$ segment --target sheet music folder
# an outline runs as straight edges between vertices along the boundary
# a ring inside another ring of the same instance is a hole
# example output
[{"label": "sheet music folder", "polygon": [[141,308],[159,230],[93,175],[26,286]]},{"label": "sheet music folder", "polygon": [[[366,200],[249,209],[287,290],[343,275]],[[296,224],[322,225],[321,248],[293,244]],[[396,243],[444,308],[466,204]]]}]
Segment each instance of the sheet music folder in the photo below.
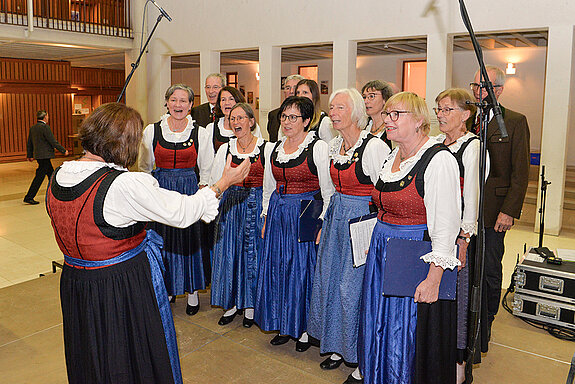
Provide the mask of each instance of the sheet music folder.
[{"label": "sheet music folder", "polygon": [[315,241],[324,221],[319,218],[323,210],[323,200],[301,200],[299,223],[298,241],[301,242]]},{"label": "sheet music folder", "polygon": [[[383,285],[383,294],[388,296],[413,297],[417,286],[426,278],[429,271],[429,264],[419,258],[431,251],[431,242],[427,241],[391,238],[387,240],[386,257]],[[444,300],[456,300],[457,268],[453,270],[445,269],[440,284],[439,295],[439,299]]]}]

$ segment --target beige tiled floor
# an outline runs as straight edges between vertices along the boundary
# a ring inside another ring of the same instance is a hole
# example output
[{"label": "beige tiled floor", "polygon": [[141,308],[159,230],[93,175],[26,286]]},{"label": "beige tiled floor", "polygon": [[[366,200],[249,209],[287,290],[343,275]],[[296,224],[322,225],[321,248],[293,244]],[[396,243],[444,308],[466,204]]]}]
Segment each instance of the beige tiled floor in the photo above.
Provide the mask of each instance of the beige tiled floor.
[{"label": "beige tiled floor", "polygon": [[[35,163],[22,163],[0,164],[0,289],[0,383],[58,383],[67,382],[63,355],[62,322],[59,304],[59,273],[51,274],[51,260],[61,260],[62,256],[56,246],[44,205],[45,183],[37,198],[42,204],[30,207],[21,202],[33,176]],[[201,311],[191,318],[185,314],[185,300],[178,300],[173,307],[184,381],[190,383],[342,383],[353,368],[345,367],[332,371],[322,371],[318,365],[323,359],[314,347],[304,353],[295,352],[293,342],[274,348],[268,343],[272,335],[261,332],[257,327],[245,330],[238,319],[224,328],[215,324],[223,312],[209,307],[209,294],[203,293],[201,297]],[[556,339],[544,332],[533,328],[502,310],[494,323],[490,351],[474,371],[475,383],[534,383],[562,383],[566,380],[570,361],[575,349],[574,344]],[[522,253],[523,244],[535,245],[539,239],[530,226],[515,226],[506,238],[506,255],[504,261],[504,287],[508,287],[516,253]],[[551,248],[575,248],[575,235],[557,237],[545,236],[545,245]],[[46,277],[38,278],[40,273],[49,273]]]}]

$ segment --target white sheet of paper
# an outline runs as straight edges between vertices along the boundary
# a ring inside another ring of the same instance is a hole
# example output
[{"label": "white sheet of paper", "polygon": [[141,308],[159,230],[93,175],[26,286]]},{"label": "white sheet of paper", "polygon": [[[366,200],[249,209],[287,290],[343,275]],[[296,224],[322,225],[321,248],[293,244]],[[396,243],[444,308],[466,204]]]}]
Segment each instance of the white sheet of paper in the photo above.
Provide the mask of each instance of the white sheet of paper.
[{"label": "white sheet of paper", "polygon": [[559,247],[556,251],[557,256],[565,261],[575,262],[575,249],[559,249]]},{"label": "white sheet of paper", "polygon": [[546,260],[542,257],[537,254],[529,252],[525,255],[525,260],[542,263]]},{"label": "white sheet of paper", "polygon": [[353,259],[353,264],[355,268],[365,264],[367,258],[366,251],[368,250],[371,240],[372,233],[377,222],[377,217],[376,217],[362,221],[349,224]]}]

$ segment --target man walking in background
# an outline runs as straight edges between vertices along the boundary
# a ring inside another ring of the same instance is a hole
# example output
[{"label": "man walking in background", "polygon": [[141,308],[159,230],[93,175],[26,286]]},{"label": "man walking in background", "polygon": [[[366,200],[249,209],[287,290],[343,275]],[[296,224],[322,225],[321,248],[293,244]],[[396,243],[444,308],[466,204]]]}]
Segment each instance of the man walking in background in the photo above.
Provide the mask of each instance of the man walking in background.
[{"label": "man walking in background", "polygon": [[40,204],[34,199],[46,175],[49,179],[53,172],[53,167],[50,159],[55,157],[54,147],[67,156],[69,153],[55,138],[48,124],[49,114],[44,110],[37,111],[37,123],[30,128],[27,144],[27,160],[32,161],[35,159],[38,163],[38,167],[35,176],[29,189],[24,199],[25,203],[33,205]]}]

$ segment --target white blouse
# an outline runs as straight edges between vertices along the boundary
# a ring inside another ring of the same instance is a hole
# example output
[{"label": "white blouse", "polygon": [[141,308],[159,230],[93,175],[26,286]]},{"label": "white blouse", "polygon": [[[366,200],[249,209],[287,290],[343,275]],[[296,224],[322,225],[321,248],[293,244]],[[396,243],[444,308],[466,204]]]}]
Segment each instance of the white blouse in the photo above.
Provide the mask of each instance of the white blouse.
[{"label": "white blouse", "polygon": [[[161,188],[155,178],[149,174],[141,172],[124,172],[116,178],[110,187],[104,201],[103,211],[105,222],[117,227],[125,227],[140,222],[154,221],[167,225],[182,228],[187,227],[201,219],[206,222],[210,222],[217,216],[219,202],[214,191],[210,188],[203,188],[193,195],[189,196]],[[106,166],[126,171],[123,167],[110,163],[95,161],[71,161],[63,163],[56,176],[56,180],[62,187],[71,187],[77,185],[99,169]]]},{"label": "white blouse", "polygon": [[[323,201],[323,210],[320,219],[323,219],[331,197],[335,191],[329,172],[329,165],[328,146],[325,142],[320,140],[314,145],[313,152],[313,159],[317,169],[320,189]],[[271,159],[272,150],[266,156],[266,164],[270,164],[264,168],[263,197],[263,203],[262,216],[266,216],[271,195],[276,190],[277,184],[272,172]],[[277,148],[277,161],[280,163],[285,163],[300,156],[316,136],[315,131],[309,131],[306,136],[295,152],[288,154],[284,152],[285,137],[280,139],[280,143]]]},{"label": "white blouse", "polygon": [[[464,203],[463,213],[461,223],[461,228],[463,232],[472,235],[477,234],[477,226],[479,202],[479,166],[480,144],[479,140],[473,140],[466,148],[462,155],[462,159],[464,170],[463,199]],[[461,147],[463,143],[476,135],[471,132],[467,132],[454,143],[447,147],[455,154]],[[436,142],[444,143],[445,139],[445,134],[440,134],[434,138],[438,141]],[[485,178],[487,179],[489,172],[489,156],[487,153],[486,162],[487,163]]]},{"label": "white blouse", "polygon": [[[216,154],[213,164],[210,179],[210,186],[216,182],[221,178],[226,162],[226,154],[228,151],[228,146],[231,147],[229,151],[232,155],[241,159],[245,159],[249,157],[253,157],[260,154],[260,147],[264,140],[263,138],[258,138],[254,149],[249,153],[239,153],[237,149],[237,138],[233,138],[227,143],[221,145]],[[264,147],[264,159],[268,159],[273,149],[274,143],[267,142]]]},{"label": "white blouse", "polygon": [[[375,185],[378,179],[379,173],[387,156],[389,155],[390,149],[385,142],[379,139],[372,139],[367,144],[363,154],[362,163],[362,170],[364,174],[369,176],[373,184]],[[329,157],[337,164],[343,164],[349,161],[357,148],[361,146],[370,132],[366,130],[361,130],[358,140],[345,154],[341,155],[341,147],[343,143],[343,137],[338,136],[330,141],[329,146]]]},{"label": "white blouse", "polygon": [[[225,117],[220,117],[218,123],[218,127],[220,135],[224,137],[229,138],[235,137],[234,132],[231,130],[225,129],[224,124]],[[205,127],[209,135],[209,142],[213,144],[214,128],[214,123],[212,122]],[[252,133],[255,137],[261,138],[262,136],[261,130],[258,123],[256,123],[256,126]]]},{"label": "white blouse", "polygon": [[[452,269],[460,265],[457,255],[456,240],[459,233],[461,218],[461,193],[459,175],[459,167],[453,155],[444,151],[440,151],[431,159],[424,175],[424,203],[426,210],[427,226],[432,244],[432,251],[421,257],[425,262],[434,264],[444,269]],[[408,174],[429,147],[436,144],[436,140],[430,138],[419,150],[416,154],[400,163],[400,170],[392,173],[392,166],[400,148],[395,148],[388,157],[378,177],[385,182],[392,182],[400,180]]]},{"label": "white blouse", "polygon": [[[211,143],[207,130],[199,126],[198,136],[199,154],[198,152],[197,163],[200,175],[198,185],[208,185],[214,154],[213,146]],[[138,167],[141,172],[151,173],[155,166],[155,162],[153,145],[154,131],[154,124],[150,124],[144,130],[138,158]],[[185,129],[181,132],[174,132],[169,129],[167,120],[170,115],[165,113],[160,120],[160,125],[163,136],[166,141],[171,142],[178,143],[186,141],[189,137],[192,129],[196,129],[193,124],[194,120],[188,115],[188,123]]]}]

